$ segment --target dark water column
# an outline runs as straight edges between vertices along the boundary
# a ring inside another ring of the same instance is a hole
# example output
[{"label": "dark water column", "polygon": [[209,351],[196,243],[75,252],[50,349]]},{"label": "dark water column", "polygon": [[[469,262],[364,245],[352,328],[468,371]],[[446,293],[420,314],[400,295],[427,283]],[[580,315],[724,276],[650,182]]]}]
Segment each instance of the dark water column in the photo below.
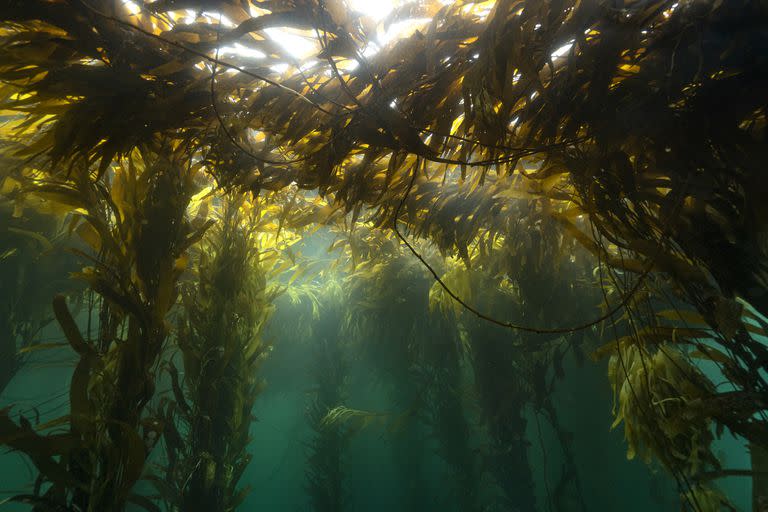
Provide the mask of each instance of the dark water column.
[{"label": "dark water column", "polygon": [[486,420],[492,447],[489,457],[491,471],[498,485],[504,492],[507,504],[511,510],[521,512],[534,511],[536,505],[535,488],[528,459],[528,442],[526,438],[527,422],[523,413],[529,399],[516,376],[521,373],[515,370],[516,366],[510,347],[510,339],[492,328],[476,332],[473,338],[473,366],[482,409]]},{"label": "dark water column", "polygon": [[421,363],[426,376],[425,387],[429,397],[426,405],[429,412],[428,420],[429,426],[438,445],[438,454],[448,465],[454,493],[452,498],[462,512],[481,511],[480,491],[479,487],[480,473],[479,460],[471,444],[472,430],[466,416],[461,398],[462,380],[461,355],[458,336],[455,325],[443,318],[433,318],[429,330],[432,336],[425,337]]},{"label": "dark water column", "polygon": [[0,394],[5,388],[13,377],[18,367],[18,363],[16,351],[16,340],[7,315],[0,313]]},{"label": "dark water column", "polygon": [[[402,427],[395,432],[392,439],[393,449],[393,457],[399,479],[403,488],[404,512],[421,512],[430,508],[431,504],[424,472],[424,460],[423,453],[425,441],[425,437],[419,428],[420,424],[415,421],[406,421]],[[405,411],[417,408],[422,398],[412,372],[407,368],[402,368],[394,376],[392,393],[395,399],[397,409]]]},{"label": "dark water column", "polygon": [[759,446],[753,443],[751,443],[750,448],[752,463],[752,468],[757,474],[753,478],[752,498],[753,506],[753,512],[763,512],[768,511],[768,477],[765,473],[768,468],[768,448]]},{"label": "dark water column", "polygon": [[318,341],[318,347],[315,352],[316,365],[315,370],[316,391],[309,405],[307,415],[313,436],[308,445],[308,458],[305,473],[307,490],[312,504],[312,509],[316,512],[340,512],[344,510],[345,501],[343,457],[348,438],[346,430],[343,424],[336,423],[328,425],[323,424],[323,419],[330,410],[343,402],[343,390],[346,374],[346,368],[337,332],[328,332],[325,337],[321,331],[321,337]]}]

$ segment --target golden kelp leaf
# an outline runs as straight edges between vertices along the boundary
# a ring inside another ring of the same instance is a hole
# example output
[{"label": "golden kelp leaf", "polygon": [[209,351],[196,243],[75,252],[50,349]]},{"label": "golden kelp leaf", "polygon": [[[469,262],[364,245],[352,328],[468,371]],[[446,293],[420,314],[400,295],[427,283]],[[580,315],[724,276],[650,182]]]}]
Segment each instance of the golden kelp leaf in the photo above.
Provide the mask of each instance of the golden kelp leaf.
[{"label": "golden kelp leaf", "polygon": [[[445,285],[459,297],[465,301],[472,302],[472,293],[471,270],[462,267],[460,263],[454,263],[453,268],[443,275],[442,280]],[[438,309],[444,312],[453,311],[454,314],[458,315],[463,311],[463,306],[453,299],[437,281],[431,287],[429,293],[429,306],[431,311]]]},{"label": "golden kelp leaf", "polygon": [[146,457],[145,445],[140,435],[132,426],[125,424],[120,424],[123,435],[124,444],[121,445],[121,449],[124,455],[123,459],[124,463],[123,493],[127,494],[141,475]]},{"label": "golden kelp leaf", "polygon": [[744,322],[744,324],[743,324],[747,331],[753,334],[760,336],[767,336],[768,334],[763,328],[755,325],[748,322]]},{"label": "golden kelp leaf", "polygon": [[186,69],[189,67],[189,63],[178,60],[172,60],[148,71],[148,75],[160,76],[164,76],[173,74]]},{"label": "golden kelp leaf", "polygon": [[55,419],[36,425],[36,430],[41,431],[46,430],[70,424],[71,420],[70,415],[65,415]]},{"label": "golden kelp leaf", "polygon": [[337,426],[356,419],[366,426],[376,419],[385,418],[389,416],[389,414],[372,412],[363,410],[349,408],[344,406],[337,406],[326,413],[321,422],[321,426],[326,427]]},{"label": "golden kelp leaf", "polygon": [[20,420],[21,424],[17,425],[8,417],[8,408],[0,411],[0,443],[7,445],[12,448],[28,455],[43,476],[54,484],[83,490],[87,488],[80,482],[67,470],[63,464],[54,459],[55,456],[68,454],[75,445],[75,440],[71,435],[67,434],[40,436],[33,430],[28,420],[22,416]]},{"label": "golden kelp leaf", "polygon": [[101,238],[99,234],[90,222],[83,222],[75,230],[79,237],[90,247],[97,252],[101,249]]},{"label": "golden kelp leaf", "polygon": [[157,287],[155,300],[154,313],[158,318],[164,318],[166,314],[175,301],[177,296],[176,289],[176,278],[171,272],[165,271],[160,277]]},{"label": "golden kelp leaf", "polygon": [[38,198],[58,204],[68,210],[82,209],[87,207],[78,191],[65,186],[42,184],[25,189],[25,193],[31,198]]},{"label": "golden kelp leaf", "polygon": [[298,265],[294,272],[289,279],[287,284],[290,286],[292,284],[297,280],[303,276],[309,269],[308,265],[304,264],[299,266]]},{"label": "golden kelp leaf", "polygon": [[595,350],[592,354],[593,360],[598,360],[617,351],[619,347],[623,348],[638,343],[648,347],[665,343],[691,343],[698,339],[710,338],[709,332],[699,329],[663,326],[648,326],[639,330],[633,335],[623,336],[605,344]]},{"label": "golden kelp leaf", "polygon": [[174,263],[174,270],[181,272],[187,269],[189,261],[189,256],[185,253],[176,259]]},{"label": "golden kelp leaf", "polygon": [[0,253],[0,261],[8,258],[12,256],[18,252],[18,248],[10,248],[2,253],[1,255]]},{"label": "golden kelp leaf", "polygon": [[0,195],[4,196],[8,195],[14,191],[20,189],[22,185],[19,181],[7,175],[3,180],[0,186]]}]

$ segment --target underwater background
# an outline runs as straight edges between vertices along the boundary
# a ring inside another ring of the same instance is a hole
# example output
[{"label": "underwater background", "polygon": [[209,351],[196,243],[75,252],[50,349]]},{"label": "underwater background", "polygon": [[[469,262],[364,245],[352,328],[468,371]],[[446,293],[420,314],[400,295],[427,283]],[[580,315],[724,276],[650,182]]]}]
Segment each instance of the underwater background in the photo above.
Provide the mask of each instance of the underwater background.
[{"label": "underwater background", "polygon": [[0,0],[0,510],[41,512],[432,511],[467,512],[768,512],[768,118],[768,1],[755,0]]},{"label": "underwater background", "polygon": [[[364,510],[368,511],[415,510],[413,494],[418,494],[418,510],[468,511],[454,495],[463,492],[434,432],[441,427],[409,415],[396,430],[386,424],[406,407],[398,391],[409,386],[406,375],[386,369],[364,353],[364,348],[350,341],[351,331],[343,325],[350,306],[335,296],[333,306],[321,303],[319,317],[308,314],[306,305],[281,297],[262,335],[273,347],[261,370],[266,386],[255,404],[247,449],[254,457],[239,483],[251,489],[241,506],[243,510]],[[460,363],[460,379],[451,396],[459,405],[465,429],[457,433],[482,467],[471,486],[485,492],[485,510],[673,511],[680,507],[675,481],[661,468],[650,468],[638,460],[628,461],[622,429],[611,428],[613,396],[606,384],[607,362],[596,362],[566,353],[550,394],[557,425],[527,400],[521,406],[525,451],[533,501],[525,508],[499,500],[498,484],[489,473],[492,446],[478,400],[468,353]],[[334,370],[332,364],[318,355],[319,347],[335,342],[344,347],[336,356],[345,360],[344,377],[338,382],[337,399],[327,407],[342,405],[363,411],[377,411],[387,418],[355,430],[338,454],[343,505],[318,505],[312,493],[308,473],[314,470],[312,441],[317,438],[317,425],[310,415],[323,375]],[[14,406],[13,412],[44,422],[57,418],[68,406],[68,389],[75,361],[67,347],[32,353],[3,392],[1,406]],[[33,484],[35,472],[19,453],[5,452],[1,457],[4,497],[19,494]],[[720,458],[730,467],[748,467],[751,459],[743,442],[726,434],[714,444]],[[737,510],[751,510],[751,481],[733,476],[719,481],[719,487]],[[301,241],[301,249],[307,258],[321,258],[333,238],[326,232]],[[399,344],[397,327],[380,324],[381,332],[364,334],[376,336],[385,344]],[[42,342],[64,339],[56,325],[48,325],[39,335]],[[485,335],[510,340],[511,336],[503,327],[485,327]],[[431,344],[440,333],[426,333],[414,343]],[[28,506],[7,502],[2,505],[6,510],[29,510]],[[335,284],[316,280],[311,286],[319,291]],[[411,315],[429,317],[432,313],[428,309],[411,311]],[[150,496],[155,491],[149,483],[137,484]],[[702,370],[715,376],[717,369],[702,364]],[[419,306],[402,297],[403,308]],[[516,391],[502,388],[493,391],[501,395]],[[395,297],[398,293],[397,276],[392,276]],[[161,466],[164,456],[157,454],[155,462]],[[415,394],[429,393],[429,389],[417,388]],[[556,487],[564,486],[554,503]],[[420,292],[429,293],[426,280]]]}]

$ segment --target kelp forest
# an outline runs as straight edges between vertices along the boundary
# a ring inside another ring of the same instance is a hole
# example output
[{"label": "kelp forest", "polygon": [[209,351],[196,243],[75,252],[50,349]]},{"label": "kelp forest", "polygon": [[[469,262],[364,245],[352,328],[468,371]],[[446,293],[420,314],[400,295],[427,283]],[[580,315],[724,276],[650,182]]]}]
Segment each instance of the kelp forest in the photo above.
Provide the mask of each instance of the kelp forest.
[{"label": "kelp forest", "polygon": [[1,0],[0,22],[0,511],[69,512],[399,511],[494,512],[768,512],[768,175],[768,60],[768,2],[752,0]]}]

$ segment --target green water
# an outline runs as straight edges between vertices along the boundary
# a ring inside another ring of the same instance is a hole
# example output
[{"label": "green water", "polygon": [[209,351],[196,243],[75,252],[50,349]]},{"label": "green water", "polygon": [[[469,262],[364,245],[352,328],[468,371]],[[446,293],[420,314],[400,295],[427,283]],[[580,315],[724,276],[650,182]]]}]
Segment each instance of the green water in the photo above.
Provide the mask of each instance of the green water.
[{"label": "green water", "polygon": [[[557,381],[552,396],[561,430],[566,433],[575,462],[580,492],[566,491],[563,504],[552,504],[563,467],[563,449],[550,421],[528,404],[525,408],[527,455],[533,480],[537,511],[569,510],[646,512],[680,510],[674,480],[661,468],[650,468],[640,460],[628,461],[621,427],[610,430],[612,396],[606,380],[606,363],[578,362],[570,355],[564,361],[565,376]],[[290,304],[283,300],[265,337],[275,348],[262,370],[268,386],[256,402],[249,449],[254,457],[241,482],[253,488],[240,510],[297,511],[313,510],[307,488],[308,442],[313,434],[307,422],[307,408],[314,388],[318,362],[310,348],[317,339],[297,340],[283,334],[277,326],[293,315]],[[412,510],[413,491],[420,496],[422,510],[461,511],[453,494],[454,479],[429,425],[416,418],[394,433],[374,423],[352,436],[341,455],[344,510],[373,511]],[[13,405],[14,413],[24,412],[27,417],[46,421],[67,413],[67,393],[74,358],[68,349],[41,351],[29,358],[2,395],[2,406]],[[370,360],[350,352],[344,387],[344,405],[362,410],[394,412],[404,405],[392,391],[398,389],[397,383],[382,377]],[[0,458],[1,487],[4,497],[30,492],[36,473],[21,455],[5,451]],[[486,427],[477,408],[471,403],[471,372],[464,361],[462,385],[470,398],[463,397],[464,415],[470,427],[469,446],[480,459],[488,447]],[[749,458],[743,445],[726,433],[715,447],[728,467],[749,467]],[[738,510],[750,511],[750,480],[745,478],[721,479],[720,486]],[[492,475],[481,471],[479,488],[492,496]],[[41,333],[42,338],[58,339],[62,335],[50,325]],[[2,510],[30,510],[28,506],[4,502]],[[151,461],[162,464],[162,451],[157,448]],[[497,503],[487,510],[516,510]],[[141,482],[138,488],[151,495],[151,486]],[[166,392],[160,384],[158,394]]]}]

